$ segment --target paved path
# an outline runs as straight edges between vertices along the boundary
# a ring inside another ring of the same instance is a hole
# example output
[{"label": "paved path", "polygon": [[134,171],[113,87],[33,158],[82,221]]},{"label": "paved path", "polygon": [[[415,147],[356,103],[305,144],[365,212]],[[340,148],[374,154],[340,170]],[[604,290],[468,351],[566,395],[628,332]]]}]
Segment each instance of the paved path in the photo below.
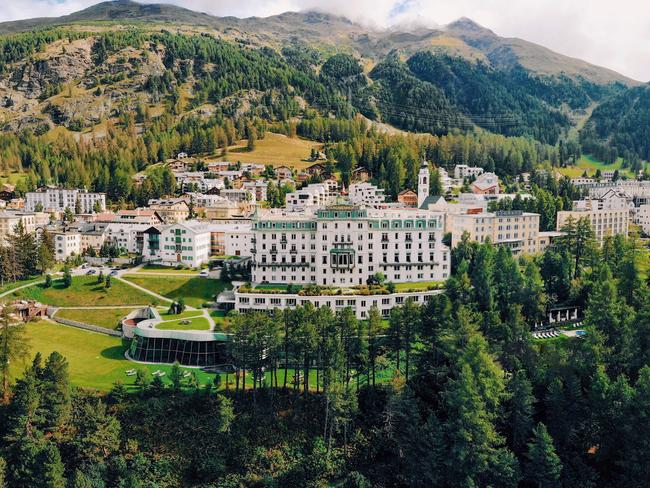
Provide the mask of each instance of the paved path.
[{"label": "paved path", "polygon": [[[155,297],[163,301],[171,304],[175,301],[153,291],[134,283],[124,279],[119,276],[114,276],[112,277],[126,284],[146,293]],[[186,304],[186,310],[197,310],[197,309]]]},{"label": "paved path", "polygon": [[203,309],[203,315],[205,316],[209,323],[210,327],[210,331],[212,331],[215,329],[216,325],[216,324],[213,318],[210,314],[209,309]]},{"label": "paved path", "polygon": [[36,285],[45,283],[44,282],[44,280],[34,282],[30,283],[14,288],[11,289],[0,294],[0,298],[2,298],[19,290],[30,287]]}]

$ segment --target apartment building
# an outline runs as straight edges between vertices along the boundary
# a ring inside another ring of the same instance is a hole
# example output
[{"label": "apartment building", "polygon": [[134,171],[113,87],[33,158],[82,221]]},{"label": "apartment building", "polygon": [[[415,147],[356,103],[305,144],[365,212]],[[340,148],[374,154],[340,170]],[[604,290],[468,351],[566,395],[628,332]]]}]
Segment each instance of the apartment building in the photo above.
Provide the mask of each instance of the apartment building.
[{"label": "apartment building", "polygon": [[315,284],[327,286],[347,286],[365,284],[370,277],[379,272],[383,273],[387,280],[396,283],[446,280],[450,272],[449,250],[442,242],[445,215],[425,210],[397,208],[375,209],[351,205],[326,206],[302,211],[270,210],[260,212],[253,218],[253,282]]},{"label": "apartment building", "polygon": [[639,207],[641,205],[650,203],[650,181],[621,180],[614,182],[583,185],[588,190],[590,198],[601,198],[606,194],[612,190],[625,196],[628,200],[632,201],[635,207]]},{"label": "apartment building", "polygon": [[81,254],[82,250],[81,243],[81,234],[78,232],[73,232],[56,231],[51,232],[54,245],[54,257],[56,261],[64,261],[70,257]]},{"label": "apartment building", "polygon": [[8,211],[0,212],[0,245],[3,243],[5,238],[13,234],[16,226],[21,222],[26,232],[29,233],[35,232],[37,229],[45,226],[49,223],[50,217],[47,213],[40,212]]},{"label": "apartment building", "polygon": [[183,222],[189,218],[189,207],[186,201],[181,198],[163,198],[159,199],[150,199],[148,203],[148,208],[158,213],[165,223],[169,224]]},{"label": "apartment building", "polygon": [[74,211],[78,201],[81,207],[81,213],[93,213],[96,205],[98,202],[102,212],[106,207],[106,198],[104,193],[94,193],[81,189],[48,188],[43,191],[27,192],[25,196],[25,209],[31,212],[35,211],[40,205],[44,211],[51,212],[61,212],[68,208]]},{"label": "apartment building", "polygon": [[147,223],[109,223],[104,230],[104,241],[108,244],[127,251],[129,253],[141,254],[144,246],[144,232],[152,226]]},{"label": "apartment building", "polygon": [[559,211],[557,214],[557,229],[560,230],[567,222],[570,218],[576,220],[583,218],[588,219],[598,241],[601,243],[606,236],[619,234],[628,235],[629,228],[630,212],[632,208],[632,204],[628,201],[627,197],[610,190],[598,199],[586,199],[573,202],[573,209],[570,211]]},{"label": "apartment building", "polygon": [[374,207],[382,205],[385,201],[384,190],[368,182],[362,182],[360,183],[354,183],[350,185],[348,195],[349,200],[354,204],[359,205],[371,206]]},{"label": "apartment building", "polygon": [[169,225],[151,227],[144,232],[143,258],[147,261],[157,262],[167,266],[199,267],[208,263],[210,255],[211,241],[210,231],[205,223],[196,221],[188,221]]},{"label": "apartment building", "polygon": [[267,197],[268,184],[265,180],[257,179],[259,180],[247,181],[242,184],[242,189],[247,190],[254,195],[257,202],[266,201]]},{"label": "apartment building", "polygon": [[326,182],[308,185],[301,189],[286,195],[286,208],[309,207],[326,205],[332,202],[337,195],[337,185],[335,181],[331,180],[327,180]]},{"label": "apartment building", "polygon": [[462,180],[466,178],[477,177],[483,173],[484,169],[480,167],[476,167],[463,164],[459,164],[454,167],[454,178],[458,180]]},{"label": "apartment building", "polygon": [[460,241],[464,233],[468,233],[470,240],[482,243],[489,239],[493,244],[506,246],[510,248],[514,254],[539,252],[539,228],[540,214],[519,211],[499,211],[497,212],[485,212],[462,214],[451,214],[447,216],[450,220],[449,229],[452,234],[452,247],[456,247]]}]

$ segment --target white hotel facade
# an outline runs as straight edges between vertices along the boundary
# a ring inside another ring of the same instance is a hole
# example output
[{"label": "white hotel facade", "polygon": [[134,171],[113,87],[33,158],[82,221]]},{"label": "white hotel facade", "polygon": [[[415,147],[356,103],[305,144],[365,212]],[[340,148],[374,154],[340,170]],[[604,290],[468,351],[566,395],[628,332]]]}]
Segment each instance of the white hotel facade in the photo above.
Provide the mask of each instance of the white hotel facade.
[{"label": "white hotel facade", "polygon": [[398,207],[378,209],[350,204],[339,204],[296,211],[282,210],[261,211],[253,217],[252,280],[253,284],[316,285],[344,290],[342,295],[267,294],[255,291],[235,292],[235,309],[239,311],[254,310],[269,310],[312,303],[316,306],[328,306],[335,311],[347,306],[352,307],[358,318],[366,318],[371,307],[376,306],[385,317],[392,307],[400,305],[409,298],[421,304],[440,291],[420,287],[418,291],[377,295],[355,294],[352,287],[366,284],[369,278],[381,272],[390,283],[443,282],[450,274],[450,249],[442,243],[444,232],[444,214],[428,210]]},{"label": "white hotel facade", "polygon": [[444,215],[434,211],[402,208],[376,209],[351,205],[334,205],[300,212],[269,211],[258,214],[253,221],[253,283],[263,283],[332,286],[352,286],[365,284],[370,277],[381,271],[389,282],[399,283],[447,280],[450,272],[449,248],[442,243],[444,228]]}]

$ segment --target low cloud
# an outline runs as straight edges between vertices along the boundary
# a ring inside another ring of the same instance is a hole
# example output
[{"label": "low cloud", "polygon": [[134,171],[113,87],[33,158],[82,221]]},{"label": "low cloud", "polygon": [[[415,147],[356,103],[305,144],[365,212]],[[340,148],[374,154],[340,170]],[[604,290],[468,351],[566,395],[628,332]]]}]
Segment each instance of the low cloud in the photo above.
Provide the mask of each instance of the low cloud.
[{"label": "low cloud", "polygon": [[[432,27],[450,22],[462,16],[468,17],[491,29],[501,36],[518,37],[543,45],[555,51],[613,69],[633,78],[646,81],[650,79],[650,3],[646,0],[570,0],[453,0],[241,0],[235,2],[220,0],[165,0],[170,3],[215,15],[232,15],[241,17],[274,15],[282,12],[314,9],[348,17],[352,20],[374,27],[395,27],[399,25],[420,25]],[[64,15],[94,4],[94,0],[6,0],[0,12],[0,20],[12,20],[35,17]],[[145,0],[141,3],[159,3],[159,1]]]}]

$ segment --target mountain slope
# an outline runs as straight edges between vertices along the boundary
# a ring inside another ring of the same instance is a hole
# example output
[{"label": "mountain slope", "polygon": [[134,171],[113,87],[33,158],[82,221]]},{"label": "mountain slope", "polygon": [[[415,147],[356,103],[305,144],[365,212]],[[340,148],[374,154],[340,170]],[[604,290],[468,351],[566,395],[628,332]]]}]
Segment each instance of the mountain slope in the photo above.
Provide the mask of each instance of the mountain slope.
[{"label": "mountain slope", "polygon": [[459,56],[472,60],[482,60],[497,68],[509,68],[518,64],[535,73],[547,75],[564,75],[574,78],[583,78],[593,83],[604,84],[619,82],[630,86],[638,83],[611,70],[559,54],[541,46],[517,38],[503,38],[468,19],[460,19],[441,29],[421,29],[406,32],[398,28],[390,30],[373,30],[354,23],[342,17],[316,12],[290,12],[264,18],[255,17],[243,19],[231,17],[216,17],[169,5],[159,4],[144,5],[128,0],[119,0],[98,4],[82,11],[58,18],[46,18],[0,23],[0,33],[24,31],[40,27],[65,24],[103,21],[169,23],[211,29],[226,37],[259,46],[270,46],[278,49],[287,44],[298,40],[327,51],[344,50],[368,59],[375,64],[395,49],[407,56],[425,50]]},{"label": "mountain slope", "polygon": [[602,103],[594,110],[581,132],[581,138],[584,146],[593,153],[604,152],[609,148],[614,148],[619,156],[623,156],[627,159],[632,159],[637,156],[644,160],[650,160],[650,83],[640,86],[631,88],[613,96]]}]

